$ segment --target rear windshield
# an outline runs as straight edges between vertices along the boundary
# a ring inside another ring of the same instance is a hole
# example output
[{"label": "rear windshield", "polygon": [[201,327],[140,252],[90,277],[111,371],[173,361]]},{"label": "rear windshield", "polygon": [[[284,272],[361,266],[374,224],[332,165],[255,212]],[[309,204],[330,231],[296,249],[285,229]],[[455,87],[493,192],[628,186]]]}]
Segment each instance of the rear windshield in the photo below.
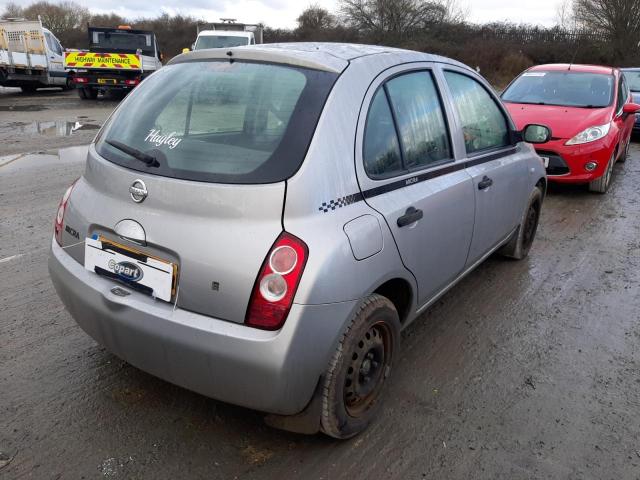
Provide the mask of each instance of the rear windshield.
[{"label": "rear windshield", "polygon": [[195,50],[214,48],[226,48],[247,45],[249,44],[249,38],[240,36],[214,36],[202,35],[197,38],[195,46]]},{"label": "rear windshield", "polygon": [[[97,152],[110,161],[132,169],[175,178],[223,183],[274,183],[288,178],[297,170],[304,158],[325,101],[337,75],[308,69],[263,63],[232,62],[225,61],[197,61],[164,67],[142,82],[116,111],[102,130],[96,144]],[[134,156],[141,154],[153,160],[151,167]]]},{"label": "rear windshield", "polygon": [[140,49],[143,55],[154,56],[154,48],[151,34],[146,34],[134,33],[123,31],[109,32],[91,31],[91,48],[116,51],[121,50],[130,50],[134,51]]},{"label": "rear windshield", "polygon": [[614,76],[606,74],[599,74],[565,71],[537,71],[533,72],[525,72],[512,83],[502,95],[504,101],[513,103],[547,105],[554,105],[572,107],[599,108],[611,105],[613,97]]}]

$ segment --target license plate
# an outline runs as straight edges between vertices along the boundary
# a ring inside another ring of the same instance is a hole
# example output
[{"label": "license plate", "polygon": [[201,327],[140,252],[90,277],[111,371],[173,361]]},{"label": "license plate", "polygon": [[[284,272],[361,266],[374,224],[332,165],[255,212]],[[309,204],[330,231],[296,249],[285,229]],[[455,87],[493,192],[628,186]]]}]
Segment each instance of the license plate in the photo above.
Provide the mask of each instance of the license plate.
[{"label": "license plate", "polygon": [[542,161],[545,168],[545,169],[548,168],[549,164],[549,157],[540,157]]},{"label": "license plate", "polygon": [[101,84],[115,84],[118,82],[114,79],[102,78],[98,78],[98,83]]},{"label": "license plate", "polygon": [[85,268],[91,271],[126,284],[133,289],[146,293],[156,298],[169,302],[175,293],[177,274],[177,265],[159,258],[153,257],[131,248],[108,240],[102,237],[85,239]]}]

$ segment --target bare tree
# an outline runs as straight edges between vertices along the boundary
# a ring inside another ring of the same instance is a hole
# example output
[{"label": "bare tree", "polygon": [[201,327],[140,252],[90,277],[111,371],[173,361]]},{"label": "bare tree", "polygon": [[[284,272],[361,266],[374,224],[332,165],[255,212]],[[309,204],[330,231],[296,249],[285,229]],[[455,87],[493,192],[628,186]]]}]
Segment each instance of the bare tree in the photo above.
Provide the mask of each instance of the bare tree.
[{"label": "bare tree", "polygon": [[576,27],[576,23],[574,14],[573,9],[573,0],[562,0],[558,5],[556,9],[556,25],[566,30],[574,30]]},{"label": "bare tree", "polygon": [[640,0],[575,0],[573,4],[573,13],[577,23],[580,27],[597,32],[606,33],[611,37],[614,54],[617,59],[625,57],[628,53],[628,49],[637,49],[640,36]]},{"label": "bare tree", "polygon": [[431,24],[443,22],[447,17],[447,10],[445,5],[440,1],[414,0],[341,0],[339,4],[341,12],[347,24],[364,33],[371,35],[375,40],[379,41],[390,36],[401,38],[419,29],[425,28]]},{"label": "bare tree", "polygon": [[24,16],[23,8],[15,2],[10,2],[6,4],[4,12],[0,14],[0,18],[19,18]]},{"label": "bare tree", "polygon": [[446,12],[445,21],[449,23],[464,23],[469,17],[471,12],[471,8],[468,2],[457,0],[440,0],[439,4],[440,3],[444,8]]},{"label": "bare tree", "polygon": [[44,1],[40,1],[30,5],[24,9],[24,16],[30,18],[36,18],[41,16],[43,24],[48,28],[58,34],[69,31],[84,25],[90,17],[90,13],[88,9],[72,1],[67,1],[55,4]]},{"label": "bare tree", "polygon": [[335,26],[336,20],[335,16],[330,13],[327,9],[323,8],[316,4],[312,4],[305,9],[299,16],[297,19],[299,30],[308,31],[313,31],[333,28]]}]

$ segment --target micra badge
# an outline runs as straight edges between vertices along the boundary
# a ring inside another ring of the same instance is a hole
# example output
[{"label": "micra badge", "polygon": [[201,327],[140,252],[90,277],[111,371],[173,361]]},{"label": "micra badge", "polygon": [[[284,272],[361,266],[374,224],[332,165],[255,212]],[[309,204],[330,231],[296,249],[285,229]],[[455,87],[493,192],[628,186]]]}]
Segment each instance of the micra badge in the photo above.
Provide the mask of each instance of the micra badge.
[{"label": "micra badge", "polygon": [[67,225],[65,227],[65,231],[72,236],[77,239],[79,239],[79,233],[74,229]]}]

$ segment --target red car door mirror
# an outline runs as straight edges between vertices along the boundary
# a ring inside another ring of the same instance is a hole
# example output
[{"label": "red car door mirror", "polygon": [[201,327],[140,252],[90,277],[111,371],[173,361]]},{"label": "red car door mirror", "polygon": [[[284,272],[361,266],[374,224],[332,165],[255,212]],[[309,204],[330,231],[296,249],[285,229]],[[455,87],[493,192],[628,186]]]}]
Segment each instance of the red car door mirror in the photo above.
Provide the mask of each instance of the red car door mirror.
[{"label": "red car door mirror", "polygon": [[635,114],[639,112],[640,112],[640,105],[639,105],[635,103],[628,103],[623,106],[623,113],[628,114]]}]

